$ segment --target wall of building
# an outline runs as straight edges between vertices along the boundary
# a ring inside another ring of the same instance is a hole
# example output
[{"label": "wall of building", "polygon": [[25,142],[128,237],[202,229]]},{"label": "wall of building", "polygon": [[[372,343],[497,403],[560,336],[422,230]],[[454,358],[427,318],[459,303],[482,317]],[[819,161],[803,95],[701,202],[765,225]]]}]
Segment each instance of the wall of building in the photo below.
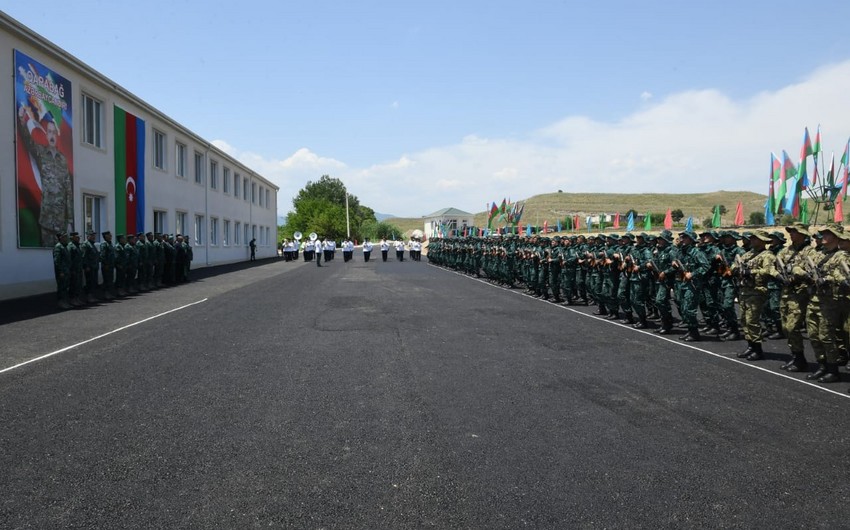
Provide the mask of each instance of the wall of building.
[{"label": "wall of building", "polygon": [[[113,112],[115,105],[145,121],[145,186],[144,232],[183,233],[193,236],[194,268],[247,260],[249,239],[256,237],[258,258],[276,256],[277,186],[161,113],[102,75],[0,12],[0,72],[7,73],[0,101],[0,300],[48,292],[55,289],[51,248],[33,248],[20,245],[18,223],[18,190],[16,172],[16,126],[18,115],[15,100],[8,92],[14,93],[15,49],[69,80],[72,88],[73,208],[72,229],[82,232],[91,225],[99,233],[106,230],[116,233],[115,134]],[[83,97],[99,102],[102,115],[101,145],[96,147],[83,140]],[[185,175],[178,175],[177,144],[185,146]],[[155,135],[163,135],[161,155],[155,162]],[[99,215],[86,216],[87,204],[97,204]],[[199,156],[200,182],[196,182],[196,152]],[[186,226],[178,227],[180,214],[185,216]],[[240,189],[234,190],[235,178]]]}]

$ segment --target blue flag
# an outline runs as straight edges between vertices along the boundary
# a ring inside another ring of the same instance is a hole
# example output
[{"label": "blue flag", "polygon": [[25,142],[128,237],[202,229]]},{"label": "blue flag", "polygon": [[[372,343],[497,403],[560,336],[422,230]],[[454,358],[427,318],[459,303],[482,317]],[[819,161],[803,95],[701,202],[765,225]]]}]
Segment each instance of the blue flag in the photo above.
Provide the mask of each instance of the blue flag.
[{"label": "blue flag", "polygon": [[770,205],[769,199],[765,204],[765,224],[768,226],[775,226],[775,221],[774,214]]},{"label": "blue flag", "polygon": [[591,230],[592,224],[592,220],[591,216],[587,216],[586,220],[586,224],[588,232],[592,231]]},{"label": "blue flag", "polygon": [[634,230],[634,212],[629,212],[629,215],[627,221],[627,231],[631,232],[632,231]]},{"label": "blue flag", "polygon": [[689,217],[686,224],[685,231],[693,231],[693,218],[691,217]]},{"label": "blue flag", "polygon": [[532,233],[532,229],[530,224],[529,223],[526,227],[526,235],[527,237],[531,237]]},{"label": "blue flag", "polygon": [[559,218],[557,221],[557,232],[561,232],[561,222]]}]

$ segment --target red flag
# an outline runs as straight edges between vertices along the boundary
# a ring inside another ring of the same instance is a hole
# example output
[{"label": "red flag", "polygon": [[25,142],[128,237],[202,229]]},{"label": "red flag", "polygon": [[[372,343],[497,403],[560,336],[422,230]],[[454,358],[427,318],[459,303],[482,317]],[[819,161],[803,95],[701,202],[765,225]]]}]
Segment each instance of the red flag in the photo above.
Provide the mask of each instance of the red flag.
[{"label": "red flag", "polygon": [[667,230],[671,230],[673,226],[673,224],[671,211],[668,207],[668,209],[665,216],[664,223],[664,228]]},{"label": "red flag", "polygon": [[548,225],[548,221],[544,220],[543,227],[543,232],[544,234],[547,233]]},{"label": "red flag", "polygon": [[616,213],[614,218],[613,227],[615,229],[619,229],[620,227],[620,214],[618,213]]},{"label": "red flag", "polygon": [[740,200],[737,204],[735,218],[734,222],[736,226],[742,226],[744,223],[744,218],[742,202]]},{"label": "red flag", "polygon": [[843,211],[843,196],[839,195],[836,199],[834,209],[834,222],[841,224],[844,218]]}]

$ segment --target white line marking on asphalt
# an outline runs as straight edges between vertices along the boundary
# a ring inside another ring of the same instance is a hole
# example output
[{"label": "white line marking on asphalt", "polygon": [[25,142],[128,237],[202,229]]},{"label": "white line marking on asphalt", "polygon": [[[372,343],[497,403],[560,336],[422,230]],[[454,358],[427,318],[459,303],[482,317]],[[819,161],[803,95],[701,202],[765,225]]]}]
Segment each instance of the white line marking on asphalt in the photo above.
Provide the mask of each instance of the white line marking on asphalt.
[{"label": "white line marking on asphalt", "polygon": [[650,332],[636,329],[565,306],[550,303],[536,298],[514,289],[510,289],[496,285],[479,278],[472,278],[462,273],[434,266],[437,268],[483,284],[534,300],[546,303],[546,305],[569,311],[582,316],[594,319],[600,322],[617,326],[622,329],[643,334],[678,346],[687,348],[707,354],[751,369],[755,369],[771,375],[783,378],[846,399],[850,399],[850,394],[839,392],[805,380],[800,379],[749,363],[701,348]]},{"label": "white line marking on asphalt", "polygon": [[47,354],[34,358],[4,369],[0,369],[0,374],[13,370],[18,368],[56,355],[68,351],[77,347],[132,327],[174,312],[181,310],[208,300],[208,297],[204,299],[181,306],[133,323],[120,327],[116,329],[72,345],[68,346]]}]

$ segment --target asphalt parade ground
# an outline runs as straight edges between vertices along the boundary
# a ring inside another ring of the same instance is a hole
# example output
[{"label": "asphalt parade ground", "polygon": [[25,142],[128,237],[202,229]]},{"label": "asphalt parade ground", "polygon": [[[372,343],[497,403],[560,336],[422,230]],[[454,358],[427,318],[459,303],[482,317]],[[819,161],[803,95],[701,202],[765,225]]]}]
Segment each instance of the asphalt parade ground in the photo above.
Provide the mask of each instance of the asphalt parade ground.
[{"label": "asphalt parade ground", "polygon": [[833,385],[812,384],[777,369],[788,348],[780,341],[767,342],[768,360],[748,363],[733,356],[745,343],[703,342],[688,344],[592,317],[593,308],[559,306],[421,262],[344,261],[338,257],[321,269],[311,263],[270,261],[201,277],[189,284],[77,310],[16,313],[7,303],[0,328],[0,528],[696,528],[837,528],[850,526],[850,381]]}]

